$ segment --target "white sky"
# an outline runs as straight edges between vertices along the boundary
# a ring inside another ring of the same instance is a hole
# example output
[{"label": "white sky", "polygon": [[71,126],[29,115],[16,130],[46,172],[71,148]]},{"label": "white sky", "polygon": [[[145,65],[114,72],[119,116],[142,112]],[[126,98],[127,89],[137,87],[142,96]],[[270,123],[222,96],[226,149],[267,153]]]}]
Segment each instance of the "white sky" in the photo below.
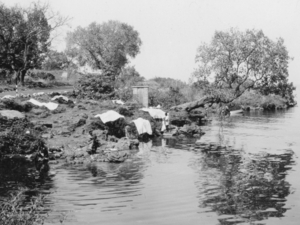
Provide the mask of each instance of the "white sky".
[{"label": "white sky", "polygon": [[[289,66],[290,80],[300,85],[300,77],[298,73],[300,66],[300,0],[249,0],[245,1],[241,0],[39,0],[43,2],[48,2],[54,11],[59,11],[62,15],[71,17],[70,26],[64,29],[71,30],[79,26],[86,26],[93,22],[101,23],[110,20],[118,20],[133,26],[138,31],[143,42],[140,53],[132,62],[140,74],[146,78],[161,77],[169,77],[187,81],[194,69],[196,50],[202,42],[210,42],[215,30],[227,30],[232,27],[242,30],[255,28],[262,29],[267,36],[273,40],[282,37],[290,54],[294,59]],[[22,6],[28,5],[32,0],[0,0],[6,5],[11,6],[17,3]],[[64,49],[64,35],[53,44],[60,50]]]}]

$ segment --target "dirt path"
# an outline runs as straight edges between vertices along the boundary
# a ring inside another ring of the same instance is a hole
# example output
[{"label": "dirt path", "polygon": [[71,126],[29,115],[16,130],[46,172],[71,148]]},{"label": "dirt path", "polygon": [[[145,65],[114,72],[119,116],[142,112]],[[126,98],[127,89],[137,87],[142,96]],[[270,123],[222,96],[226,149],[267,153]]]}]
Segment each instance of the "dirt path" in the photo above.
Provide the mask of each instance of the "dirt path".
[{"label": "dirt path", "polygon": [[[59,91],[68,91],[73,90],[73,87],[71,86],[64,86],[62,87],[47,88],[41,89],[43,88],[37,89],[28,89],[23,91],[19,89],[18,92],[18,94],[31,94],[39,92],[46,92],[44,93]],[[15,96],[16,94],[16,92],[14,91],[8,91],[10,92],[6,92],[0,93],[0,97],[2,97],[6,95],[11,95]]]}]

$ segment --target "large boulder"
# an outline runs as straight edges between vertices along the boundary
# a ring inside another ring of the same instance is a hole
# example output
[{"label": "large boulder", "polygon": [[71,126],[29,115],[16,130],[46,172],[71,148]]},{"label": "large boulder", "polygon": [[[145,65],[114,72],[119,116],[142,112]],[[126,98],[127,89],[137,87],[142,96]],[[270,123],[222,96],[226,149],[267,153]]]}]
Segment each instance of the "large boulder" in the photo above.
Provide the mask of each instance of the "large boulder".
[{"label": "large boulder", "polygon": [[4,117],[7,117],[8,119],[12,119],[16,118],[21,119],[25,118],[25,115],[22,113],[18,111],[14,110],[0,110],[0,115]]},{"label": "large boulder", "polygon": [[22,112],[29,112],[34,106],[34,105],[28,102],[21,102],[15,99],[3,99],[0,103],[0,109],[15,110]]},{"label": "large boulder", "polygon": [[62,95],[56,95],[58,96],[54,96],[51,100],[56,102],[60,104],[64,104],[67,105],[72,108],[75,106],[74,102],[67,97]]},{"label": "large boulder", "polygon": [[198,126],[194,124],[190,125],[185,125],[182,127],[178,128],[176,136],[177,135],[182,135],[190,137],[199,137],[205,133],[201,130],[200,126]]},{"label": "large boulder", "polygon": [[177,126],[183,126],[186,124],[190,124],[194,122],[198,123],[197,124],[201,122],[202,119],[206,117],[207,114],[205,109],[203,108],[198,108],[190,111],[189,112],[184,110],[178,111],[172,110],[169,112],[170,116],[170,124]]},{"label": "large boulder", "polygon": [[81,117],[76,123],[72,124],[69,128],[69,130],[73,132],[78,127],[80,127],[86,124],[86,121],[88,117],[86,114],[82,114],[84,115],[81,115]]},{"label": "large boulder", "polygon": [[12,118],[8,118],[5,116],[0,116],[0,132],[2,132],[9,129],[15,124],[21,123],[27,119],[22,118],[18,118],[16,117]]}]

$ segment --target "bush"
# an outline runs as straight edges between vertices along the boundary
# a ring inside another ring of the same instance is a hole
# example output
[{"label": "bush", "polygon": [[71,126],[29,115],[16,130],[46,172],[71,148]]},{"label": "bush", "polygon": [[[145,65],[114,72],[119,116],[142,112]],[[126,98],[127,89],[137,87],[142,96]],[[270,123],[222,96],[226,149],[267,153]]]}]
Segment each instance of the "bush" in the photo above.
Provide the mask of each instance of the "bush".
[{"label": "bush", "polygon": [[130,101],[133,97],[133,91],[131,87],[123,87],[125,88],[120,88],[117,90],[117,94],[118,98],[125,102]]},{"label": "bush", "polygon": [[15,120],[10,129],[6,132],[0,133],[0,155],[13,154],[30,154],[38,152],[47,149],[46,145],[44,141],[39,134],[39,132],[35,130],[34,125],[26,119],[18,119],[20,120]]},{"label": "bush", "polygon": [[164,109],[168,110],[170,107],[181,104],[182,104],[188,101],[187,100],[186,97],[182,94],[178,87],[171,87],[167,89],[159,89],[149,88],[149,104],[150,106],[154,106],[161,105]]},{"label": "bush", "polygon": [[28,76],[32,78],[38,80],[36,79],[41,79],[51,81],[55,80],[55,76],[52,74],[48,72],[38,71],[29,71],[28,74]]},{"label": "bush", "polygon": [[261,94],[254,91],[248,91],[238,98],[231,103],[230,104],[230,108],[231,110],[241,108],[241,106],[247,106],[255,108],[262,108],[265,110],[270,110],[286,108],[286,105],[287,101],[283,98],[277,95],[269,95],[265,96]]},{"label": "bush", "polygon": [[79,97],[86,98],[95,99],[99,100],[100,99],[111,99],[115,97],[114,84],[110,77],[101,75],[99,74],[86,74],[88,75],[83,75],[76,84],[76,89],[78,89],[79,94],[78,92]]}]

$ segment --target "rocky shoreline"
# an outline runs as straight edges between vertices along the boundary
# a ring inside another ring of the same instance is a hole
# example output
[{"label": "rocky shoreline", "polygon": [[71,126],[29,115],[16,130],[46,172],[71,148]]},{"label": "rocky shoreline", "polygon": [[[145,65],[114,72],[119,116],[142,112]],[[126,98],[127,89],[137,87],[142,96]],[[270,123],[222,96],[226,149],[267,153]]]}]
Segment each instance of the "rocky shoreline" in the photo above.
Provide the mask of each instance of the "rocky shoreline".
[{"label": "rocky shoreline", "polygon": [[[39,172],[47,172],[49,169],[47,165],[63,161],[64,163],[69,164],[85,163],[95,161],[119,163],[124,161],[137,152],[140,141],[146,141],[156,136],[166,135],[166,133],[161,132],[162,128],[162,119],[153,118],[148,112],[140,111],[141,105],[132,101],[123,105],[114,104],[111,100],[102,101],[98,101],[87,99],[78,99],[75,91],[69,91],[67,92],[55,92],[45,93],[41,92],[30,95],[20,95],[14,98],[9,97],[0,99],[0,118],[1,122],[0,129],[0,160],[18,160],[35,166]],[[195,113],[191,116],[184,113],[170,112],[170,132],[166,136],[170,138],[193,137],[200,137],[203,133],[199,125],[199,120],[205,116],[202,110],[199,114]],[[139,118],[149,121],[152,131],[151,135],[146,133],[140,134],[132,121]],[[116,112],[123,116],[119,119],[105,123],[98,117],[94,116],[98,114],[104,113],[111,110]],[[45,103],[50,103],[57,104],[57,108],[50,110]],[[38,106],[32,103],[32,97],[36,101],[41,102],[45,105]],[[130,136],[126,135],[126,129],[129,130]]]}]

